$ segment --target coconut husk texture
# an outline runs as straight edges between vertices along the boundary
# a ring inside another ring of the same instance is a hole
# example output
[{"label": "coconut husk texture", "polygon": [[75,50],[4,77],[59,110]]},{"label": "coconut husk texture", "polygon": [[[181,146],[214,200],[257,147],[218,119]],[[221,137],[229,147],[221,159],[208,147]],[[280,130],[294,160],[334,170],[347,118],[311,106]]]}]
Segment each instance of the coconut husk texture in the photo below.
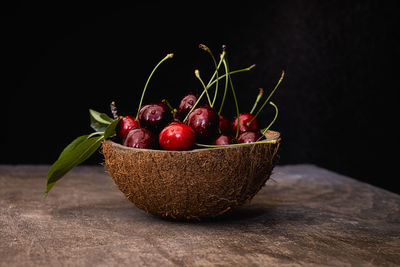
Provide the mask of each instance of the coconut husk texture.
[{"label": "coconut husk texture", "polygon": [[241,146],[214,148],[204,148],[185,151],[176,151],[137,149],[124,146],[109,140],[104,141],[102,148],[105,159],[105,165],[110,175],[119,189],[136,207],[152,214],[175,219],[199,219],[219,216],[239,206],[252,199],[263,186],[269,178],[278,158],[278,151],[281,139],[279,133],[274,131],[267,131],[267,140],[276,140],[276,143],[261,143]]}]

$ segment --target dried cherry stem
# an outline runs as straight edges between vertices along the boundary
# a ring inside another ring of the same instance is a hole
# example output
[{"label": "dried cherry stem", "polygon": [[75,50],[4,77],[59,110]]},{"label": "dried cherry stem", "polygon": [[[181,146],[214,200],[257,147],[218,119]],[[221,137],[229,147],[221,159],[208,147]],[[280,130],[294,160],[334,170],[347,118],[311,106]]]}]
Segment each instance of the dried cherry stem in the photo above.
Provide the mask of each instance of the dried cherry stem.
[{"label": "dried cherry stem", "polygon": [[[205,94],[205,90],[203,90],[203,91],[200,95],[190,111],[188,113],[183,121],[183,123],[187,120],[190,114],[197,106],[200,101],[204,95]],[[233,71],[228,73],[230,75],[242,72],[251,70],[255,65],[253,65],[247,68],[242,69]],[[208,90],[216,81],[215,79],[213,82],[209,83],[210,84],[206,86]],[[227,74],[226,74],[219,76],[218,80],[220,80],[228,76]]]},{"label": "dried cherry stem", "polygon": [[273,119],[269,125],[264,129],[261,132],[262,136],[256,141],[259,141],[264,135],[265,137],[265,134],[275,122],[278,116],[278,107],[271,101],[268,103],[273,106],[275,109],[275,115]]},{"label": "dried cherry stem", "polygon": [[[217,64],[216,60],[213,53],[212,52],[206,45],[200,43],[199,48],[209,53],[213,61],[215,69],[216,77],[217,79],[216,86],[213,99],[211,105],[209,106],[213,107],[215,103],[218,92],[218,81],[219,75],[218,71],[219,67]],[[214,75],[213,75],[212,79],[210,81],[213,79]]]},{"label": "dried cherry stem", "polygon": [[280,78],[276,85],[269,95],[267,99],[265,100],[263,104],[254,116],[247,124],[248,125],[250,125],[256,118],[260,113],[265,106],[268,102],[271,97],[279,86],[282,81],[284,77],[285,72],[283,70]]},{"label": "dried cherry stem", "polygon": [[194,73],[195,73],[195,75],[199,80],[201,83],[203,87],[203,89],[206,93],[208,101],[209,104],[211,108],[213,107],[212,104],[208,91],[208,89],[205,85],[202,79],[201,79],[199,70],[196,69]]},{"label": "dried cherry stem", "polygon": [[154,73],[159,66],[166,60],[173,57],[174,55],[175,54],[171,53],[169,54],[168,54],[155,66],[147,80],[143,90],[139,104],[138,110],[136,116],[136,120],[138,120],[138,116],[141,108],[142,106],[144,96],[149,82]]},{"label": "dried cherry stem", "polygon": [[258,104],[258,103],[263,95],[264,90],[262,89],[264,88],[259,88],[259,93],[256,98],[255,102],[250,112],[250,114],[253,114],[254,111]]},{"label": "dried cherry stem", "polygon": [[116,120],[119,118],[117,113],[117,109],[115,103],[115,101],[112,101],[110,105],[111,112],[113,116],[113,119]]},{"label": "dried cherry stem", "polygon": [[[224,65],[226,73],[229,75],[227,76],[229,80],[230,85],[234,99],[236,111],[237,121],[238,119],[237,127],[236,131],[235,138],[237,138],[239,134],[240,121],[239,117],[240,114],[238,102],[236,95],[236,94],[231,77],[229,73],[229,66],[226,57],[223,60]],[[223,105],[224,103],[220,104]],[[225,48],[224,49],[225,51]]]}]

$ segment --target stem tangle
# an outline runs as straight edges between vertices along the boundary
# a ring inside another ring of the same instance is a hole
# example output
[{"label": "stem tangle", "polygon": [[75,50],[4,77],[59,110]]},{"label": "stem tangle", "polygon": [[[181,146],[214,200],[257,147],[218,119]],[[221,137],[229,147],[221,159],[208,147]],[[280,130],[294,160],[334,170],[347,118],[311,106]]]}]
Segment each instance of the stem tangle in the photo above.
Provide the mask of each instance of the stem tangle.
[{"label": "stem tangle", "polygon": [[196,69],[195,71],[195,75],[199,80],[201,83],[203,87],[203,89],[206,93],[208,101],[209,104],[212,109],[212,103],[210,97],[208,93],[208,87],[206,87],[202,79],[201,79],[199,70]]},{"label": "stem tangle", "polygon": [[[205,92],[204,89],[203,91],[198,98],[198,99],[195,104],[194,104],[192,108],[188,113],[183,121],[183,123],[185,123],[189,116],[191,112],[195,109],[202,98],[204,96]],[[235,74],[242,72],[251,70],[255,65],[253,65],[247,68],[242,69],[229,72],[230,75]],[[214,80],[213,82],[209,82],[209,83],[207,86],[207,88],[210,88],[216,81]],[[222,75],[217,79],[220,80],[224,78],[227,77],[227,74],[223,74],[225,75]]]},{"label": "stem tangle", "polygon": [[217,63],[213,53],[212,52],[207,46],[203,44],[199,44],[199,48],[209,53],[213,61],[215,69],[215,72],[212,78],[211,77],[211,81],[215,75],[216,74],[217,79],[216,86],[213,99],[211,104],[209,105],[212,107],[214,106],[218,92],[218,81],[219,75],[218,71],[219,67],[220,64],[217,65]]}]

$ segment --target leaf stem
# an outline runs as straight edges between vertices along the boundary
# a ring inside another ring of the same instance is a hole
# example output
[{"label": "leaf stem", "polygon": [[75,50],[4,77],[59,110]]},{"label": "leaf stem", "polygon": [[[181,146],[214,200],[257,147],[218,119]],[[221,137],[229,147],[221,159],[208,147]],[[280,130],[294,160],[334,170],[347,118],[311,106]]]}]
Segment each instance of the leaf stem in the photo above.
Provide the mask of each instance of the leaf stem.
[{"label": "leaf stem", "polygon": [[175,54],[172,53],[168,54],[155,66],[147,80],[145,86],[143,90],[139,104],[138,110],[136,116],[136,120],[138,120],[138,118],[139,112],[142,106],[144,96],[149,82],[154,73],[159,66],[166,60],[173,57],[174,55]]},{"label": "leaf stem", "polygon": [[103,135],[103,137],[105,132],[103,131],[96,131],[98,132],[94,132],[90,134],[89,134],[87,138],[90,138],[96,135]]}]

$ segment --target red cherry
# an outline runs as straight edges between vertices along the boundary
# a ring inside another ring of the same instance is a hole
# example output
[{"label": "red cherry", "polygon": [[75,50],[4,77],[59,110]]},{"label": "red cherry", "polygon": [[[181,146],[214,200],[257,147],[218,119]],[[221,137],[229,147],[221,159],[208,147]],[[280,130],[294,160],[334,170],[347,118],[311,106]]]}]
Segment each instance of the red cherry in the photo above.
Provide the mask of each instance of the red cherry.
[{"label": "red cherry", "polygon": [[[248,131],[258,131],[259,129],[259,127],[257,119],[255,119],[250,123],[252,124],[248,125],[248,121],[249,123],[253,118],[255,116],[249,113],[243,113],[239,115],[239,122],[240,120],[239,127],[239,133],[242,133]],[[232,124],[232,129],[235,134],[237,130],[238,120],[236,116]]]},{"label": "red cherry", "polygon": [[211,140],[217,135],[219,123],[219,119],[218,115],[215,110],[207,105],[206,106],[197,108],[193,110],[190,114],[186,123],[189,126],[196,132],[196,137],[201,141],[207,141]]},{"label": "red cherry", "polygon": [[231,141],[233,141],[231,136],[225,135],[223,134],[219,136],[213,141],[214,146],[215,145],[228,145],[234,143]]},{"label": "red cherry", "polygon": [[194,130],[190,127],[184,124],[175,122],[168,125],[160,132],[159,137],[159,143],[162,148],[166,150],[188,150],[194,146],[195,140],[195,134]]},{"label": "red cherry", "polygon": [[136,120],[135,117],[129,116],[124,116],[120,121],[118,124],[117,128],[117,132],[118,136],[123,143],[125,139],[125,138],[129,132],[129,131],[138,127],[139,127],[139,121]]},{"label": "red cherry", "polygon": [[183,120],[192,108],[196,102],[197,101],[197,97],[195,94],[191,93],[182,98],[182,99],[180,103],[178,111],[179,119]]},{"label": "red cherry", "polygon": [[260,132],[258,131],[248,131],[243,133],[238,136],[237,141],[239,143],[251,143],[255,142],[262,136]]},{"label": "red cherry", "polygon": [[232,134],[232,125],[230,121],[225,117],[221,115],[219,115],[219,127],[221,134],[230,135]]},{"label": "red cherry", "polygon": [[123,145],[130,147],[137,148],[146,148],[150,149],[156,147],[156,141],[154,135],[148,130],[144,128],[139,127],[130,131],[127,135],[123,143]]},{"label": "red cherry", "polygon": [[141,108],[139,112],[138,119],[140,123],[140,126],[145,128],[153,132],[158,133],[172,120],[172,116],[170,111],[167,106],[161,103],[152,104],[146,105]]}]

